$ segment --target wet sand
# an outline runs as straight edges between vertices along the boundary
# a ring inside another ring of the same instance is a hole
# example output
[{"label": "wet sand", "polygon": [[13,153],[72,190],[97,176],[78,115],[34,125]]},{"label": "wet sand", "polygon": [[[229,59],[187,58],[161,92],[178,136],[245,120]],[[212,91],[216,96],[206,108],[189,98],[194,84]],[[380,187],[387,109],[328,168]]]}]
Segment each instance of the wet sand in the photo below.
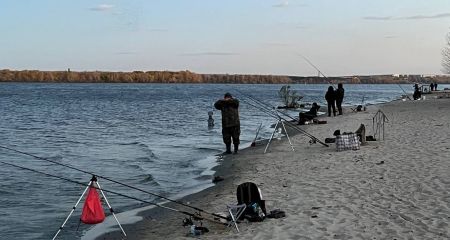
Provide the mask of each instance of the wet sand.
[{"label": "wet sand", "polygon": [[[331,136],[337,128],[342,132],[354,132],[362,122],[366,127],[366,135],[373,135],[372,126],[374,114],[379,110],[383,111],[390,121],[385,125],[385,139],[368,143],[356,151],[337,152],[334,143],[329,147],[309,143],[309,138],[301,134],[291,135],[296,152],[292,151],[286,139],[273,141],[267,153],[263,155],[265,144],[245,149],[236,155],[229,155],[222,160],[216,174],[226,179],[207,190],[184,197],[182,201],[214,213],[226,212],[226,204],[236,203],[236,186],[249,180],[259,185],[269,211],[278,208],[286,211],[287,217],[279,219],[267,219],[263,222],[250,223],[246,222],[239,224],[240,234],[231,228],[208,221],[202,222],[211,231],[199,237],[203,239],[450,239],[450,143],[450,99],[435,99],[431,94],[423,101],[397,101],[381,105],[368,106],[367,111],[354,113],[348,108],[341,117],[319,117],[328,123],[300,126],[321,140]],[[140,213],[144,220],[124,227],[129,239],[192,239],[187,228],[182,227],[184,215],[157,208]],[[118,231],[103,235],[99,239],[122,239]],[[169,203],[173,207],[182,208]]]}]

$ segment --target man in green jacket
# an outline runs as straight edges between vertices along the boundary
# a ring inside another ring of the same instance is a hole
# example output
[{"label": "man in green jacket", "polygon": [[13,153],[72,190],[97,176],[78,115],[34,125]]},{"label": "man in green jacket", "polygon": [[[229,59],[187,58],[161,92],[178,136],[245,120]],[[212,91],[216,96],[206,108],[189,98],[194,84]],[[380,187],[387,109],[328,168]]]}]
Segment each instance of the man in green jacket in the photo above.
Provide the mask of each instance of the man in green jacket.
[{"label": "man in green jacket", "polygon": [[239,144],[240,129],[239,110],[238,112],[239,105],[239,101],[233,97],[229,92],[224,95],[224,99],[218,100],[214,105],[215,109],[221,110],[222,116],[222,130],[223,140],[226,146],[226,150],[225,154],[231,154],[231,144],[233,141],[234,147],[234,153],[237,153]]}]

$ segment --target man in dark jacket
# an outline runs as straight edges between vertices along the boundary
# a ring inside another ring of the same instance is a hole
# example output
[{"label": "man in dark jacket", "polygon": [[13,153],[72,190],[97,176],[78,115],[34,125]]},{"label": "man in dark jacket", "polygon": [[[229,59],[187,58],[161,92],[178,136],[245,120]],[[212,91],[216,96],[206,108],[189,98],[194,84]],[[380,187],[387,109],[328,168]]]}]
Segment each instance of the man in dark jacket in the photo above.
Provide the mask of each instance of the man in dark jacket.
[{"label": "man in dark jacket", "polygon": [[224,95],[224,99],[218,100],[214,105],[215,109],[221,110],[222,116],[222,130],[223,140],[226,146],[226,154],[231,154],[231,144],[233,141],[234,147],[234,153],[238,153],[238,147],[240,142],[239,138],[240,134],[240,129],[239,110],[238,112],[239,105],[239,101],[233,98],[229,92]]},{"label": "man in dark jacket", "polygon": [[344,91],[343,84],[339,82],[337,90],[335,91],[336,101],[336,105],[338,110],[338,114],[341,115],[343,114],[342,108],[342,104],[344,97]]},{"label": "man in dark jacket", "polygon": [[328,91],[326,93],[325,98],[327,102],[328,106],[328,116],[331,117],[331,108],[333,111],[333,115],[336,116],[336,109],[335,105],[336,101],[336,95],[333,86],[329,86]]}]

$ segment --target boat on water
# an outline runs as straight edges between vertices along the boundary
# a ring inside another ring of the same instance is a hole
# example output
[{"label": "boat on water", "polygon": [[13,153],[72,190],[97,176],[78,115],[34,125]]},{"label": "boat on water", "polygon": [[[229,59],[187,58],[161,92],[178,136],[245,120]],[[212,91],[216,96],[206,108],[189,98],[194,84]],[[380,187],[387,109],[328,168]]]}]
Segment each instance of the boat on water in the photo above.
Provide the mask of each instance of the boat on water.
[{"label": "boat on water", "polygon": [[303,98],[303,96],[299,95],[296,90],[291,90],[289,85],[285,85],[283,86],[282,86],[278,93],[279,96],[281,100],[284,105],[283,106],[279,106],[276,108],[281,109],[295,109],[300,107],[300,105],[298,102],[299,100]]}]

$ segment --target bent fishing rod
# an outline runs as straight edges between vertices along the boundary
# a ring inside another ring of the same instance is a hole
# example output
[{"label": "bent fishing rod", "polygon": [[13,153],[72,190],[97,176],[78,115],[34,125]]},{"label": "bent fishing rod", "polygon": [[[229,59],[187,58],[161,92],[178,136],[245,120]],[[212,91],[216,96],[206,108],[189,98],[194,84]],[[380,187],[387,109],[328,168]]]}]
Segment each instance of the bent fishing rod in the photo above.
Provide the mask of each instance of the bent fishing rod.
[{"label": "bent fishing rod", "polygon": [[[138,201],[152,205],[158,207],[190,216],[191,217],[198,220],[206,220],[213,221],[213,220],[202,217],[193,213],[188,212],[173,208],[169,207],[156,203],[145,200],[114,191],[102,188],[92,185],[90,186],[98,190],[99,190],[113,194],[126,198]],[[19,169],[26,170],[44,175],[65,181],[80,185],[86,186],[86,183],[84,183],[67,178],[47,173],[37,170],[14,164],[1,161],[0,162],[2,164],[7,165],[15,167]],[[98,177],[99,176],[93,175],[94,176]]]},{"label": "bent fishing rod", "polygon": [[47,158],[41,157],[14,149],[0,145],[0,148],[8,150],[25,155],[33,157],[33,158],[53,163],[54,164],[69,168],[70,169],[74,170],[91,175],[94,175],[98,177],[117,184],[145,193],[149,194],[156,197],[187,207],[195,210],[201,212],[217,217],[224,219],[226,219],[226,217],[213,213],[211,213],[207,211],[194,206],[188,205],[182,202],[168,198],[158,194],[150,192],[146,190],[123,183],[105,176],[104,176],[91,172],[78,168],[72,166],[67,164],[57,162],[53,160]]},{"label": "bent fishing rod", "polygon": [[[304,134],[313,140],[327,147],[329,147],[329,145],[321,141],[321,140],[292,123],[288,120],[282,117],[278,114],[277,114],[280,111],[276,111],[277,113],[274,112],[273,111],[261,106],[258,106],[247,101],[243,99],[242,100],[251,106],[254,107],[259,110],[274,118],[278,120],[282,120],[286,122],[290,127],[298,131],[299,132]],[[247,96],[246,95],[241,92],[242,95],[245,96]]]}]

